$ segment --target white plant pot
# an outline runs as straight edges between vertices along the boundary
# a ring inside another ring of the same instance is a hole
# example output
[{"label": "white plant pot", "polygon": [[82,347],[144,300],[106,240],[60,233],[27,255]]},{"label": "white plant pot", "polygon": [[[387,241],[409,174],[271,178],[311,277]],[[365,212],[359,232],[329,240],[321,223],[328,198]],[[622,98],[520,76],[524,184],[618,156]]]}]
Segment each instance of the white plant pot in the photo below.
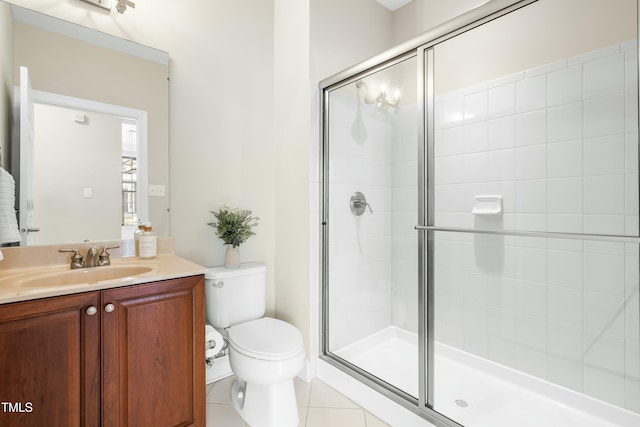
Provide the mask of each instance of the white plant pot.
[{"label": "white plant pot", "polygon": [[225,268],[238,268],[240,264],[240,254],[239,247],[234,247],[230,244],[226,244],[225,261]]}]

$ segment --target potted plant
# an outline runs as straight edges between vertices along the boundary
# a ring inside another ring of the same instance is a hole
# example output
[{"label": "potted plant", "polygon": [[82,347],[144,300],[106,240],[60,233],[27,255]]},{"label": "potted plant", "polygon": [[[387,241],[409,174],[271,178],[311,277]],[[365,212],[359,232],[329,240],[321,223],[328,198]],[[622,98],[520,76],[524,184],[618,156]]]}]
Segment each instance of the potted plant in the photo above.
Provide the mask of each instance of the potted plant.
[{"label": "potted plant", "polygon": [[225,261],[225,267],[230,268],[237,268],[240,263],[239,245],[243,243],[251,236],[257,234],[251,229],[258,225],[259,217],[253,216],[251,210],[245,210],[233,207],[223,203],[217,211],[210,211],[215,217],[215,221],[206,224],[213,227],[216,234],[226,244]]}]

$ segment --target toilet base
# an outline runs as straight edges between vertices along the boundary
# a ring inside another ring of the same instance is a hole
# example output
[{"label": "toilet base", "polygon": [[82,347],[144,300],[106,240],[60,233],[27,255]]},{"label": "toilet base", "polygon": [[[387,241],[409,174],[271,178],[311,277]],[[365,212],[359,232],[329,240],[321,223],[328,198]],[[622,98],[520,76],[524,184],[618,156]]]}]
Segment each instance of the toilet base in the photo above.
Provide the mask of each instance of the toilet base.
[{"label": "toilet base", "polygon": [[262,384],[250,383],[237,379],[231,387],[231,398],[234,408],[246,423],[253,427],[298,427],[299,420],[293,379],[275,384]]}]

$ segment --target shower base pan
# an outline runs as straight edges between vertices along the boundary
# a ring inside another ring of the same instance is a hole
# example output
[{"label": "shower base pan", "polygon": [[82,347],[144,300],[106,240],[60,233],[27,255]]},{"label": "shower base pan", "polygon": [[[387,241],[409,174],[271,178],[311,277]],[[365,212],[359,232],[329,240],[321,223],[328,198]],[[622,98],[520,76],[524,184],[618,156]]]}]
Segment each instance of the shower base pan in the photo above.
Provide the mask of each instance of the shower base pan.
[{"label": "shower base pan", "polygon": [[[435,410],[468,427],[536,427],[547,425],[557,427],[615,427],[640,426],[640,415],[560,386],[440,343],[435,344]],[[418,340],[417,335],[397,327],[391,326],[335,352],[336,355],[356,365],[395,387],[417,398],[418,392]]]}]

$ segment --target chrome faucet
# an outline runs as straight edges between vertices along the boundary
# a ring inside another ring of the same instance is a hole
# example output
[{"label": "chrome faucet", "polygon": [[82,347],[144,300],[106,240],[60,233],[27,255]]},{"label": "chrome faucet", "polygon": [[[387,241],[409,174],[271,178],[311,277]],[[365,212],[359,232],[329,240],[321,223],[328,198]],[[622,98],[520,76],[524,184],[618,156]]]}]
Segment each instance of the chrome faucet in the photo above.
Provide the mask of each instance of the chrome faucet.
[{"label": "chrome faucet", "polygon": [[73,254],[70,261],[70,269],[90,268],[110,265],[110,255],[108,251],[110,249],[119,248],[119,245],[114,246],[108,246],[103,248],[101,253],[98,256],[98,248],[94,246],[88,248],[86,257],[84,260],[77,249],[59,249],[59,252],[72,252]]}]

